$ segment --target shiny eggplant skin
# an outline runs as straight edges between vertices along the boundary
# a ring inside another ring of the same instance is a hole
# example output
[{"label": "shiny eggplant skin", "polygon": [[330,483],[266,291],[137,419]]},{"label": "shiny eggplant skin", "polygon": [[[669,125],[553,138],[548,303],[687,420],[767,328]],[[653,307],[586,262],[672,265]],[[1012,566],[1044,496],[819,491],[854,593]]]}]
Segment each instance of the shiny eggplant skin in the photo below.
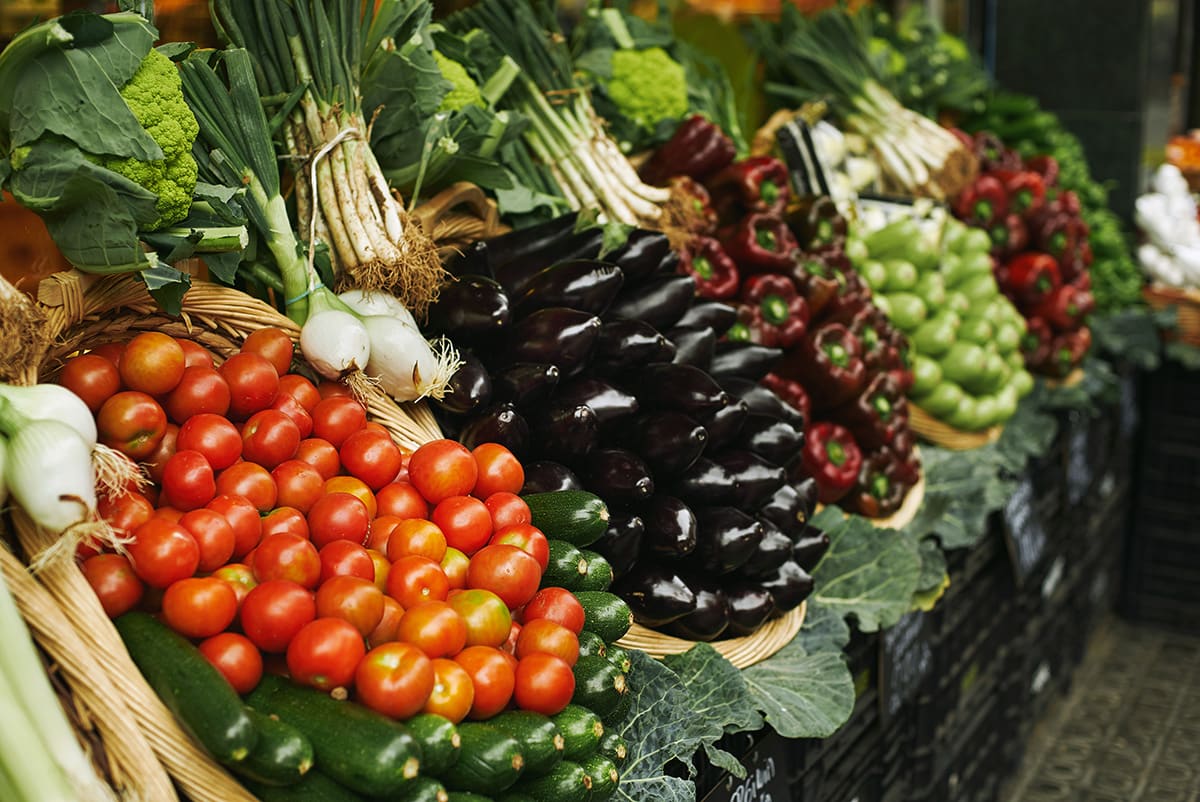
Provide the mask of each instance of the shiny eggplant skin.
[{"label": "shiny eggplant skin", "polygon": [[718,382],[731,396],[745,400],[752,413],[765,415],[787,422],[800,431],[804,431],[807,425],[803,415],[800,411],[785,402],[771,390],[751,380],[732,377],[723,377]]},{"label": "shiny eggplant skin", "polygon": [[437,301],[429,308],[428,315],[427,334],[447,334],[457,342],[472,343],[484,343],[502,333],[509,327],[511,318],[509,297],[497,282],[484,276],[470,275],[448,283],[442,289]]},{"label": "shiny eggplant skin", "polygon": [[706,327],[712,329],[716,337],[722,337],[737,320],[737,308],[724,303],[712,301],[693,304],[676,323],[675,326],[696,327]]},{"label": "shiny eggplant skin", "polygon": [[641,507],[640,514],[645,526],[644,546],[651,554],[668,559],[677,559],[689,555],[695,550],[697,542],[697,523],[695,515],[689,507],[678,499],[668,496],[658,495]]},{"label": "shiny eggplant skin", "polygon": [[790,560],[783,563],[767,578],[762,581],[762,585],[771,595],[776,612],[783,613],[791,610],[798,606],[811,594],[814,586],[812,577],[795,562]]},{"label": "shiny eggplant skin", "polygon": [[669,411],[654,411],[640,414],[625,429],[629,446],[645,460],[656,474],[669,477],[685,472],[703,453],[708,441],[708,431],[693,419],[679,412]]},{"label": "shiny eggplant skin", "polygon": [[549,397],[557,385],[561,374],[559,368],[553,364],[527,363],[516,363],[493,374],[492,381],[492,394],[497,401],[513,403],[517,408],[524,408],[539,403]]},{"label": "shiny eggplant skin", "polygon": [[695,594],[683,579],[670,567],[641,562],[614,584],[613,591],[627,602],[637,621],[645,626],[660,627],[692,612],[696,606]]},{"label": "shiny eggplant skin", "polygon": [[527,494],[549,492],[564,490],[584,490],[584,485],[577,475],[568,468],[560,463],[544,460],[524,464],[525,482],[521,492]]},{"label": "shiny eggplant skin", "polygon": [[[498,273],[503,273],[510,265],[526,267],[531,263],[537,264],[546,263],[557,258],[555,254],[574,237],[574,230],[577,220],[577,213],[571,212],[545,222],[523,228],[470,246],[465,253],[468,265],[476,269],[471,272],[484,272],[480,267],[486,267],[486,274],[499,279]],[[476,251],[482,251],[482,256],[477,255]]]},{"label": "shiny eggplant skin", "polygon": [[672,483],[671,493],[690,505],[733,505],[739,496],[732,475],[723,466],[703,456],[698,459]]},{"label": "shiny eggplant skin", "polygon": [[718,584],[709,579],[687,576],[685,580],[693,592],[696,600],[695,610],[665,626],[668,633],[688,640],[705,641],[715,640],[728,628],[730,612],[729,604],[725,594]]},{"label": "shiny eggplant skin", "polygon": [[586,405],[594,412],[598,426],[604,426],[618,422],[638,413],[639,403],[636,397],[619,389],[600,379],[587,377],[580,377],[560,386],[554,396],[555,404]]},{"label": "shiny eggplant skin", "polygon": [[739,399],[732,399],[731,403],[700,419],[709,433],[710,448],[717,449],[725,447],[741,440],[741,432],[748,413],[748,406]]},{"label": "shiny eggplant skin", "polygon": [[442,399],[433,402],[444,411],[456,414],[467,414],[487,405],[491,402],[493,394],[493,385],[488,369],[472,352],[463,350],[460,354],[463,364],[458,368],[450,379],[446,394]]},{"label": "shiny eggplant skin", "polygon": [[697,521],[697,546],[694,554],[696,563],[701,569],[711,575],[724,575],[738,569],[752,557],[764,535],[764,525],[739,510],[731,507],[696,507],[694,511]]},{"label": "shiny eggplant skin", "polygon": [[703,370],[707,369],[715,353],[716,334],[709,327],[675,327],[667,332],[667,336],[675,346],[676,354],[672,361],[676,364],[684,364],[693,366]]},{"label": "shiny eggplant skin", "polygon": [[788,423],[765,415],[751,414],[747,418],[742,428],[740,441],[745,449],[774,464],[787,468],[800,457],[804,442],[804,434]]},{"label": "shiny eggplant skin", "polygon": [[665,363],[648,365],[630,374],[629,383],[636,388],[639,399],[648,406],[663,409],[672,409],[700,418],[730,404],[730,398],[704,370],[690,366]]},{"label": "shiny eggplant skin", "polygon": [[793,558],[793,545],[791,539],[774,525],[760,518],[759,522],[763,525],[764,533],[756,551],[738,571],[743,575],[752,578],[757,578],[769,575],[785,562]]},{"label": "shiny eggplant skin", "polygon": [[515,318],[519,319],[541,309],[556,307],[565,307],[597,315],[605,311],[619,292],[625,276],[616,265],[592,260],[574,260],[553,265],[541,271],[531,278],[522,294],[513,300]]},{"label": "shiny eggplant skin", "polygon": [[618,579],[628,573],[634,566],[640,556],[645,529],[643,520],[638,515],[618,510],[610,510],[610,517],[608,527],[603,535],[590,547],[604,556],[609,562],[613,570],[614,577]]},{"label": "shiny eggplant skin", "polygon": [[663,259],[670,255],[671,251],[668,239],[665,234],[645,229],[637,229],[631,232],[624,246],[616,251],[606,255],[606,259],[615,262],[625,274],[626,282],[632,285],[645,279],[656,272]]},{"label": "shiny eggplant skin", "polygon": [[806,526],[809,513],[805,500],[793,484],[785,483],[756,511],[758,517],[769,522],[793,539],[800,536]]},{"label": "shiny eggplant skin", "polygon": [[774,609],[774,604],[771,594],[759,585],[741,580],[726,587],[725,593],[729,611],[729,624],[726,634],[742,636],[750,635],[769,619]]},{"label": "shiny eggplant skin", "polygon": [[603,233],[597,228],[586,231],[572,234],[558,242],[554,248],[529,255],[525,258],[509,261],[498,266],[493,259],[490,266],[495,279],[515,298],[523,295],[530,281],[541,271],[555,264],[580,259],[593,259],[598,255],[603,239]]},{"label": "shiny eggplant skin", "polygon": [[758,381],[771,371],[782,355],[782,350],[743,342],[720,341],[716,347],[716,352],[708,371],[716,378],[735,377]]},{"label": "shiny eggplant skin", "polygon": [[607,372],[618,371],[651,363],[671,361],[675,354],[675,346],[653,326],[641,320],[608,321],[602,325],[596,345],[594,357],[599,366]]},{"label": "shiny eggplant skin", "polygon": [[819,491],[815,478],[808,476],[804,476],[797,479],[793,477],[793,484],[803,503],[805,512],[805,520],[807,521],[814,513],[818,499]]},{"label": "shiny eggplant skin", "polygon": [[653,274],[654,275],[669,275],[677,273],[681,258],[679,252],[671,250],[660,260]]},{"label": "shiny eggplant skin", "polygon": [[597,415],[586,405],[568,403],[560,404],[556,401],[527,414],[532,433],[531,450],[543,458],[573,464],[587,456],[597,446],[599,428]]},{"label": "shiny eggplant skin", "polygon": [[594,450],[580,467],[587,489],[609,502],[620,504],[637,504],[651,497],[655,490],[654,480],[646,464],[636,454],[623,449],[610,448]]},{"label": "shiny eggplant skin", "polygon": [[512,405],[507,403],[497,405],[466,423],[459,434],[459,441],[469,449],[473,449],[479,445],[491,442],[503,445],[519,457],[528,453],[530,433],[528,422]]},{"label": "shiny eggplant skin", "polygon": [[808,526],[794,542],[792,552],[792,559],[807,572],[813,571],[829,548],[830,539],[827,533],[814,527]]},{"label": "shiny eggplant skin", "polygon": [[583,368],[591,354],[598,338],[601,326],[600,319],[587,313],[561,307],[539,310],[510,328],[506,353],[508,364],[527,362],[557,365],[563,377],[574,374]]},{"label": "shiny eggplant skin", "polygon": [[606,314],[607,319],[642,320],[662,331],[676,324],[691,304],[695,294],[695,282],[690,276],[671,275],[651,279],[637,287],[635,291],[626,292],[615,300]]},{"label": "shiny eggplant skin", "polygon": [[725,451],[713,459],[729,473],[736,487],[736,500],[734,505],[745,510],[757,511],[787,480],[787,475],[783,468],[772,464],[749,452],[740,451]]}]

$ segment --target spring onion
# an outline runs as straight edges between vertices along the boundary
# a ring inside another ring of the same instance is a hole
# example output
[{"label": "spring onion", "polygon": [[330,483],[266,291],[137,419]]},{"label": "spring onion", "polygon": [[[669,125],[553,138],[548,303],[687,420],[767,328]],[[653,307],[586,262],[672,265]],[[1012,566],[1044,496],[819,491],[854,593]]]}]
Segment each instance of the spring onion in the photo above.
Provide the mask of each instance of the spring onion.
[{"label": "spring onion", "polygon": [[462,363],[449,340],[443,337],[431,344],[417,329],[390,315],[386,316],[368,316],[362,319],[371,342],[371,358],[367,366],[367,374],[379,379],[380,387],[398,401],[413,401],[428,397],[441,399],[444,395],[450,379]]}]

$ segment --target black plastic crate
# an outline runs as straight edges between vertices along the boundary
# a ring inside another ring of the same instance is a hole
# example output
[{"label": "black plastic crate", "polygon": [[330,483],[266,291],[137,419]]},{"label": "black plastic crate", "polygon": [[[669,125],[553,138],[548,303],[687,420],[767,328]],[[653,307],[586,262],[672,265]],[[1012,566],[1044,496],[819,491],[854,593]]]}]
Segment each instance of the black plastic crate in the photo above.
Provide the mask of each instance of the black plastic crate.
[{"label": "black plastic crate", "polygon": [[1018,736],[1024,739],[1053,702],[1068,691],[1071,683],[1075,661],[1071,633],[1078,625],[1069,614],[1051,616],[1037,616],[1027,620],[1024,632],[1011,656],[1011,670],[1018,682],[1013,691],[1020,706],[1020,719],[1017,723]]}]

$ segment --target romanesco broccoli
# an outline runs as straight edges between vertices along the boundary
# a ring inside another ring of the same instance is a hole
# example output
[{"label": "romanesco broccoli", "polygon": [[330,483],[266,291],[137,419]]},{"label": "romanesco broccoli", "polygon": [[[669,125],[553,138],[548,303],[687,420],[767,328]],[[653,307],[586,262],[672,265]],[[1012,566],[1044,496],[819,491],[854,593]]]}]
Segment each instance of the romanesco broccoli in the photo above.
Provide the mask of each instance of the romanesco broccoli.
[{"label": "romanesco broccoli", "polygon": [[439,111],[457,111],[469,105],[483,105],[483,100],[478,86],[460,63],[450,59],[439,52],[434,51],[433,56],[443,77],[453,85],[452,89],[443,99],[439,107]]},{"label": "romanesco broccoli", "polygon": [[662,120],[683,118],[689,110],[686,79],[684,67],[673,59],[661,47],[653,47],[642,50],[616,50],[612,57],[612,77],[606,83],[607,94],[622,113],[645,129],[651,130]]},{"label": "romanesco broccoli", "polygon": [[199,131],[195,116],[184,100],[180,77],[174,64],[157,50],[151,49],[132,78],[121,88],[120,93],[140,124],[163,150],[163,160],[143,161],[138,159],[106,157],[100,160],[101,165],[131,180],[157,195],[156,209],[159,217],[146,230],[155,230],[182,220],[188,215],[197,179],[198,167],[190,151]]}]

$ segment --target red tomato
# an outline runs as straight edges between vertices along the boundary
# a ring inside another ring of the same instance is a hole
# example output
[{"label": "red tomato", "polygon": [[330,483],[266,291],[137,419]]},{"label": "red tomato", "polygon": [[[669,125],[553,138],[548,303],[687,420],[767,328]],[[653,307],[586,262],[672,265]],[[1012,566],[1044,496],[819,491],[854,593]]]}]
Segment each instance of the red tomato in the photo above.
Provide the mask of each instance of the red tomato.
[{"label": "red tomato", "polygon": [[262,538],[275,534],[288,533],[308,539],[310,534],[307,520],[302,512],[293,507],[280,506],[262,518],[261,528]]},{"label": "red tomato", "polygon": [[515,654],[517,642],[522,631],[523,627],[518,621],[514,620],[511,625],[509,634],[507,638],[500,648],[504,653],[511,655]]},{"label": "red tomato", "polygon": [[521,659],[516,669],[514,694],[518,708],[551,716],[561,712],[571,700],[575,689],[575,678],[571,668],[566,662],[555,656],[542,653],[535,653]]},{"label": "red tomato", "polygon": [[228,583],[235,592],[239,609],[249,592],[258,584],[250,567],[242,563],[230,563],[214,571],[212,575],[221,579]]},{"label": "red tomato", "polygon": [[372,431],[360,430],[347,437],[339,449],[339,456],[342,464],[349,473],[365,482],[373,491],[382,488],[395,478],[403,463],[401,452],[389,435],[381,435]]},{"label": "red tomato", "polygon": [[414,555],[403,557],[393,562],[387,578],[386,593],[394,598],[406,609],[427,601],[444,601],[449,591],[448,581],[439,564],[427,558]]},{"label": "red tomato", "polygon": [[156,508],[154,517],[164,519],[176,524],[181,518],[184,512],[173,507],[166,506]]},{"label": "red tomato", "polygon": [[263,663],[261,654],[252,642],[242,634],[226,632],[211,637],[199,644],[199,651],[225,678],[238,694],[247,694],[257,687],[263,672]]},{"label": "red tomato", "polygon": [[192,576],[197,569],[200,553],[197,543],[187,530],[177,524],[160,517],[153,517],[134,532],[133,540],[127,547],[130,561],[139,577],[150,586],[157,588],[165,588],[174,582]]},{"label": "red tomato", "polygon": [[106,614],[111,618],[115,618],[136,607],[143,597],[146,588],[134,571],[132,566],[126,557],[116,554],[100,554],[87,558],[80,568],[100,602]]},{"label": "red tomato", "polygon": [[463,619],[467,627],[467,645],[497,647],[504,643],[510,632],[512,620],[509,609],[497,595],[485,590],[472,589],[458,592],[448,599],[448,603]]},{"label": "red tomato", "polygon": [[276,503],[282,506],[293,507],[306,514],[324,494],[324,480],[314,467],[305,462],[295,459],[282,462],[271,473],[277,489]]},{"label": "red tomato", "polygon": [[469,559],[463,552],[453,548],[447,548],[441,562],[443,570],[446,574],[452,590],[463,589],[467,588],[467,576],[469,565]]},{"label": "red tomato", "polygon": [[446,538],[441,529],[434,523],[420,519],[407,519],[398,522],[393,529],[387,542],[386,552],[389,560],[395,561],[405,556],[412,555],[423,556],[439,564],[445,555],[447,544]]},{"label": "red tomato", "polygon": [[445,534],[447,544],[469,555],[473,554],[487,544],[492,532],[492,521],[491,516],[483,502],[470,496],[451,496],[439,502],[432,513],[431,520],[440,527]]},{"label": "red tomato", "polygon": [[170,504],[179,510],[186,511],[202,507],[213,499],[217,490],[212,468],[201,452],[187,450],[176,451],[166,463],[163,470],[163,491]]},{"label": "red tomato", "polygon": [[390,483],[379,489],[376,495],[379,513],[383,515],[391,515],[402,519],[411,518],[427,518],[429,514],[429,506],[422,496],[410,483],[398,481]]},{"label": "red tomato", "polygon": [[579,657],[579,644],[577,635],[566,627],[546,619],[535,619],[526,621],[516,641],[515,656],[522,659],[528,655],[536,653],[550,654],[561,659],[572,667]]},{"label": "red tomato", "polygon": [[476,481],[478,470],[470,451],[455,441],[440,439],[422,445],[410,458],[408,464],[409,480],[427,501],[435,504],[452,496],[467,496],[472,490]]},{"label": "red tomato", "polygon": [[178,450],[194,450],[204,455],[215,471],[220,471],[234,464],[242,454],[242,438],[235,425],[221,415],[210,413],[201,413],[189,419],[180,427],[177,442]]},{"label": "red tomato", "polygon": [[231,393],[230,416],[237,419],[245,419],[257,412],[268,408],[274,401],[278,393],[279,383],[278,373],[270,362],[257,354],[249,353],[240,353],[234,355],[222,364],[219,370],[229,385]]},{"label": "red tomato", "polygon": [[549,545],[546,536],[537,528],[529,524],[520,524],[510,526],[496,532],[489,541],[490,544],[504,544],[516,546],[530,555],[539,563],[540,570],[544,572],[548,565],[549,559]]},{"label": "red tomato", "polygon": [[297,450],[295,459],[306,463],[313,467],[321,476],[324,481],[336,477],[341,468],[337,450],[327,441],[317,438],[310,438],[301,441]]},{"label": "red tomato", "polygon": [[383,613],[379,623],[372,632],[367,635],[368,645],[373,648],[384,643],[396,641],[399,622],[404,613],[403,609],[395,599],[385,595],[383,599]]},{"label": "red tomato", "polygon": [[467,634],[465,621],[444,601],[430,601],[405,610],[397,632],[400,641],[415,645],[431,658],[452,657],[460,652],[465,646]]},{"label": "red tomato", "polygon": [[91,354],[107,359],[116,367],[119,365],[120,360],[125,348],[125,344],[118,342],[109,342],[90,350]]},{"label": "red tomato", "polygon": [[469,646],[453,658],[470,676],[474,690],[474,699],[469,715],[473,719],[489,719],[506,708],[513,695],[515,683],[515,675],[512,667],[504,654],[494,647],[484,646]]},{"label": "red tomato", "polygon": [[171,420],[181,425],[194,415],[206,413],[224,416],[228,412],[230,401],[230,389],[224,378],[213,367],[190,367],[185,370],[181,379],[175,388],[166,397],[164,407]]},{"label": "red tomato", "polygon": [[374,578],[375,583],[380,589],[386,593],[387,587],[387,581],[390,574],[391,562],[387,559],[386,555],[376,550],[368,549],[368,554],[373,562],[375,571]]},{"label": "red tomato", "polygon": [[98,441],[115,449],[135,460],[142,460],[154,454],[164,434],[167,424],[165,412],[152,397],[142,392],[126,391],[114,394],[104,402],[97,416]]},{"label": "red tomato", "polygon": [[309,511],[308,518],[312,540],[320,548],[337,540],[345,540],[360,544],[365,542],[371,519],[366,506],[360,499],[347,493],[330,493],[319,498]]},{"label": "red tomato", "polygon": [[347,385],[335,381],[323,380],[317,386],[319,395],[322,400],[333,397],[338,397],[353,398],[353,393]]},{"label": "red tomato", "polygon": [[376,550],[386,553],[388,540],[392,532],[401,521],[401,519],[388,515],[379,515],[371,522],[365,544],[367,548]]},{"label": "red tomato", "polygon": [[111,361],[94,354],[86,354],[74,357],[66,362],[57,379],[58,383],[70,390],[82,399],[94,415],[106,400],[120,390],[121,382],[119,372]]},{"label": "red tomato", "polygon": [[149,476],[154,483],[161,486],[166,463],[177,451],[177,443],[180,427],[172,423],[168,423],[157,448],[143,463]]},{"label": "red tomato", "polygon": [[271,475],[265,468],[252,462],[239,462],[222,471],[216,478],[216,491],[218,495],[242,495],[261,512],[266,512],[275,507],[277,499],[277,489]]},{"label": "red tomato", "polygon": [[186,637],[198,639],[210,637],[225,630],[236,617],[238,607],[236,593],[228,583],[217,577],[191,577],[176,582],[167,587],[162,600],[162,611],[165,622],[173,629]]},{"label": "red tomato", "polygon": [[312,542],[296,534],[284,533],[264,537],[256,549],[252,567],[256,577],[260,583],[276,580],[288,580],[309,589],[315,588],[320,578],[321,566],[319,555]]},{"label": "red tomato", "polygon": [[180,345],[185,355],[185,363],[186,367],[201,367],[214,368],[215,366],[211,353],[201,345],[191,340],[176,338],[176,342]]},{"label": "red tomato", "polygon": [[279,377],[279,395],[288,395],[296,399],[307,413],[311,414],[321,399],[315,385],[303,376],[290,373]]},{"label": "red tomato", "polygon": [[487,546],[473,555],[468,571],[468,587],[488,590],[499,596],[510,609],[516,609],[527,603],[537,592],[542,572],[537,560],[524,551],[514,546],[500,544]]},{"label": "red tomato", "polygon": [[585,620],[585,614],[582,606],[574,594],[564,588],[552,587],[539,590],[525,607],[523,613],[523,619],[527,624],[534,620],[543,619],[559,624],[577,635],[582,631]]},{"label": "red tomato", "polygon": [[373,560],[367,550],[361,546],[345,540],[335,540],[318,550],[321,563],[320,586],[335,576],[353,576],[375,583],[375,568]]},{"label": "red tomato", "polygon": [[435,677],[435,684],[427,702],[421,712],[443,716],[456,724],[462,721],[470,710],[474,700],[474,687],[470,676],[462,666],[450,659],[439,658],[432,661]]},{"label": "red tomato", "polygon": [[118,368],[124,385],[131,390],[153,395],[163,395],[174,389],[183,376],[186,365],[183,349],[174,338],[159,332],[143,332],[129,341],[122,354]]},{"label": "red tomato", "polygon": [[531,514],[527,505],[521,497],[513,493],[505,492],[498,492],[486,497],[485,504],[492,518],[493,530],[497,531],[506,527],[521,524],[529,524],[531,520]]},{"label": "red tomato", "polygon": [[261,539],[261,520],[258,510],[253,503],[244,497],[237,495],[221,494],[206,505],[206,508],[224,516],[233,531],[235,542],[233,557],[240,558],[257,546]]},{"label": "red tomato", "polygon": [[366,506],[369,517],[373,519],[377,516],[377,503],[374,495],[370,488],[358,478],[350,476],[335,476],[325,481],[324,492],[328,494],[337,493],[347,493],[356,497]]},{"label": "red tomato", "polygon": [[271,408],[283,414],[296,425],[302,439],[307,437],[311,434],[313,425],[312,417],[295,397],[280,392]]},{"label": "red tomato", "polygon": [[355,674],[358,701],[382,714],[398,719],[407,719],[419,712],[427,701],[434,686],[435,678],[432,661],[413,645],[391,642],[373,648],[362,660]]},{"label": "red tomato", "polygon": [[348,686],[354,679],[356,670],[366,651],[362,637],[358,630],[348,622],[339,618],[318,618],[303,627],[292,639],[287,647],[286,660],[291,680],[324,690]]},{"label": "red tomato", "polygon": [[378,626],[384,612],[383,594],[373,581],[353,576],[335,576],[321,584],[316,595],[317,614],[319,618],[330,617],[340,618],[352,624],[364,638]]},{"label": "red tomato", "polygon": [[242,452],[243,458],[261,465],[269,470],[295,455],[301,439],[299,429],[293,421],[281,412],[271,409],[267,409],[255,413],[247,420],[242,430],[243,447]]},{"label": "red tomato", "polygon": [[363,428],[366,422],[366,410],[354,397],[336,396],[324,399],[317,404],[312,414],[314,422],[313,435],[326,440],[336,448],[340,448],[349,436]]},{"label": "red tomato", "polygon": [[243,632],[263,652],[285,652],[288,644],[300,629],[315,618],[316,612],[314,595],[302,586],[286,580],[275,580],[260,584],[251,590],[242,603],[240,614],[240,621]]},{"label": "red tomato", "polygon": [[510,450],[504,446],[496,443],[485,443],[478,446],[471,452],[476,463],[478,472],[473,494],[480,498],[486,498],[499,492],[519,493],[524,484],[524,472],[520,463]]},{"label": "red tomato", "polygon": [[204,573],[210,573],[225,565],[232,556],[236,543],[233,529],[224,516],[206,507],[186,512],[179,520],[179,524],[190,533],[198,545],[200,557],[197,571]]},{"label": "red tomato", "polygon": [[240,350],[244,353],[255,353],[262,357],[272,364],[280,378],[289,372],[294,354],[294,348],[291,338],[281,329],[274,327],[267,327],[253,331],[244,341]]},{"label": "red tomato", "polygon": [[118,535],[127,536],[132,533],[140,526],[154,516],[154,507],[144,496],[136,492],[126,492],[116,496],[100,496],[97,507],[99,513],[112,527]]}]

